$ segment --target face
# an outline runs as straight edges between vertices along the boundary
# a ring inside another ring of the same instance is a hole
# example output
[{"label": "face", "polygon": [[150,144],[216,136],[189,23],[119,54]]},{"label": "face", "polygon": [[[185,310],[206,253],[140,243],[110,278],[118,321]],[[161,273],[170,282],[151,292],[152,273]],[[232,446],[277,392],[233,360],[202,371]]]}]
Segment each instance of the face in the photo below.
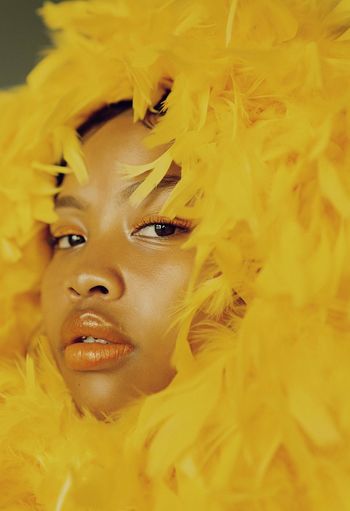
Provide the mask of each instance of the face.
[{"label": "face", "polygon": [[176,307],[183,295],[190,276],[194,254],[181,248],[190,230],[190,224],[182,219],[171,220],[160,216],[159,212],[179,177],[179,170],[174,164],[163,181],[139,206],[131,206],[128,196],[143,181],[140,177],[127,181],[120,175],[124,164],[145,164],[159,157],[166,148],[146,149],[142,141],[150,131],[141,123],[133,124],[131,111],[121,114],[87,136],[83,148],[89,174],[89,182],[82,187],[73,175],[66,176],[56,202],[57,220],[50,228],[54,245],[53,254],[44,276],[42,287],[42,307],[45,330],[55,359],[79,410],[87,408],[99,417],[115,411],[138,396],[156,392],[168,385],[175,374],[170,362],[176,338],[176,330],[171,327]]}]

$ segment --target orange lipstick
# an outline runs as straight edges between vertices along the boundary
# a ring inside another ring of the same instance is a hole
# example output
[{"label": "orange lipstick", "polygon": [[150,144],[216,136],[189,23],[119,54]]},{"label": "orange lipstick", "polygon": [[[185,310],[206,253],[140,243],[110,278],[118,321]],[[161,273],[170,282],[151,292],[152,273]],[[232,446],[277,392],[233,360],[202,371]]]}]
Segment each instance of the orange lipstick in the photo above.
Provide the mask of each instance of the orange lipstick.
[{"label": "orange lipstick", "polygon": [[64,359],[67,367],[73,370],[84,371],[100,370],[112,368],[118,365],[120,361],[128,356],[135,349],[132,344],[119,330],[116,326],[104,317],[93,311],[85,311],[83,312],[75,312],[68,316],[62,327],[61,335],[64,353]]}]

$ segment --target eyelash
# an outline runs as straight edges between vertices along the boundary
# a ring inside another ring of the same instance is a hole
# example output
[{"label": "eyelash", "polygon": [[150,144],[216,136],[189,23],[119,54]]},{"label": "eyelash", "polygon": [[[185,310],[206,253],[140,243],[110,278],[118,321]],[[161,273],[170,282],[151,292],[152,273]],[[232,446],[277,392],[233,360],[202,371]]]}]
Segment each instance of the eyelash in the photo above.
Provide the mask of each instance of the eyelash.
[{"label": "eyelash", "polygon": [[188,220],[177,218],[171,219],[157,215],[153,215],[145,218],[134,227],[131,233],[133,235],[143,228],[154,225],[171,225],[180,229],[185,232],[187,232],[191,229],[192,225],[190,221]]},{"label": "eyelash", "polygon": [[[171,225],[185,233],[190,231],[192,227],[191,221],[183,219],[178,218],[174,219],[170,219],[156,215],[150,216],[144,219],[133,227],[131,234],[131,236],[137,235],[140,230],[147,227],[159,225],[160,226],[167,225]],[[66,237],[73,236],[77,236],[82,238],[86,238],[83,234],[77,233],[75,227],[65,229],[61,234],[48,234],[48,244],[54,248],[59,248],[58,245],[61,240]],[[140,237],[149,238],[160,238],[164,237],[167,238],[172,237],[172,235],[156,236],[145,236],[139,235]],[[65,247],[62,249],[74,248],[74,246],[69,247]]]}]

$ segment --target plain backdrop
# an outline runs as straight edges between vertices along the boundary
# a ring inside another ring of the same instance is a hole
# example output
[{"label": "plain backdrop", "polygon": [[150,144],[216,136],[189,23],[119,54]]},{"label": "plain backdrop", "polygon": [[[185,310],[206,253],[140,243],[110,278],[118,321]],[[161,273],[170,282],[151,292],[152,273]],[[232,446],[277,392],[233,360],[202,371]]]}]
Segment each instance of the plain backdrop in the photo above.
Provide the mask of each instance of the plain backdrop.
[{"label": "plain backdrop", "polygon": [[[5,88],[23,83],[27,74],[37,61],[40,51],[50,45],[49,40],[39,16],[36,14],[36,10],[43,4],[44,0],[0,0],[0,88]],[[61,0],[53,0],[56,3]]]}]

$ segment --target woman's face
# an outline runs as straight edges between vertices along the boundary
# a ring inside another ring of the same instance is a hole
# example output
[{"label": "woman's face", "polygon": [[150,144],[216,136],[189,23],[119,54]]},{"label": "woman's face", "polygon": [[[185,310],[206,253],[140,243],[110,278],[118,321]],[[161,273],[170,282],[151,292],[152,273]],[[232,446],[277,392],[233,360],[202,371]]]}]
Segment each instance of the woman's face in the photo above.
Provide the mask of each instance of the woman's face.
[{"label": "woman's face", "polygon": [[136,396],[157,392],[168,385],[175,374],[170,362],[177,331],[169,328],[174,318],[174,311],[186,288],[193,263],[193,252],[180,249],[191,227],[185,220],[175,220],[175,225],[158,214],[179,177],[179,170],[174,164],[163,181],[139,206],[131,206],[128,196],[143,179],[139,178],[126,180],[121,178],[122,164],[145,164],[157,158],[165,149],[146,149],[142,141],[150,131],[141,123],[133,124],[131,111],[121,114],[87,136],[83,147],[89,174],[88,184],[81,186],[73,175],[66,176],[56,201],[57,221],[50,227],[55,245],[54,252],[45,274],[42,287],[42,305],[45,330],[58,366],[79,409],[86,407],[98,416],[117,410]]}]

